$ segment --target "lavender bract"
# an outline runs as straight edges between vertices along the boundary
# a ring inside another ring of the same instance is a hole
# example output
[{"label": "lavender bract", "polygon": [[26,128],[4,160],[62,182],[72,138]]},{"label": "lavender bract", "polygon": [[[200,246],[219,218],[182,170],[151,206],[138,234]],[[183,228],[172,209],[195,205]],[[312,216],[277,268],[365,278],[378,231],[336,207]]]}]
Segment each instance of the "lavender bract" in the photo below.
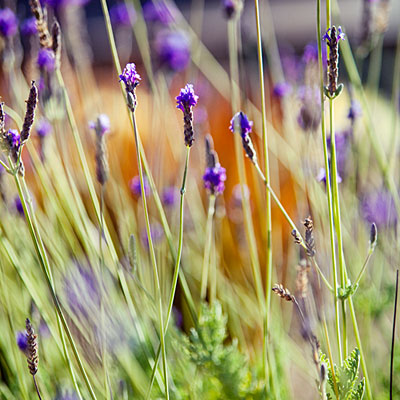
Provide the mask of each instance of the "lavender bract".
[{"label": "lavender bract", "polygon": [[18,22],[17,18],[12,10],[8,8],[5,8],[0,10],[0,33],[2,37],[8,38],[13,36],[17,33]]},{"label": "lavender bract", "polygon": [[182,71],[187,67],[190,61],[190,44],[186,35],[180,31],[175,31],[163,30],[158,32],[156,39],[155,46],[161,64],[166,65],[173,71]]},{"label": "lavender bract", "polygon": [[282,83],[278,83],[274,86],[273,91],[274,96],[275,96],[280,99],[284,97],[289,94],[290,94],[291,90],[292,90],[291,85],[285,82],[280,82]]},{"label": "lavender bract", "polygon": [[205,173],[203,176],[204,186],[207,190],[209,190],[212,195],[217,195],[222,194],[225,188],[226,174],[226,169],[222,167],[219,163],[216,163],[214,167],[210,168],[210,167],[206,168]]}]

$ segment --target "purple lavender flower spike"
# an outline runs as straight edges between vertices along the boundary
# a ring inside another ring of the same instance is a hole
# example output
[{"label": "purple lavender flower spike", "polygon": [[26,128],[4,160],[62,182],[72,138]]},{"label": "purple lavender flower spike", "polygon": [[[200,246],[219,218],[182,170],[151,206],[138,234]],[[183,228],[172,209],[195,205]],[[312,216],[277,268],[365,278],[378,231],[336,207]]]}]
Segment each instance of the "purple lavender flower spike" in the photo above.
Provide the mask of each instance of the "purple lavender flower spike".
[{"label": "purple lavender flower spike", "polygon": [[241,135],[242,139],[242,144],[245,151],[247,157],[255,164],[257,164],[257,157],[256,152],[250,137],[249,134],[252,130],[253,122],[248,119],[247,115],[240,111],[234,115],[234,116],[231,120],[229,129],[235,134],[235,131],[239,131]]},{"label": "purple lavender flower spike", "polygon": [[169,69],[179,72],[185,69],[188,65],[190,61],[190,43],[187,36],[182,31],[176,31],[162,30],[158,32],[155,43],[155,47],[161,64],[167,65]]},{"label": "purple lavender flower spike", "polygon": [[53,72],[55,69],[56,64],[56,60],[55,55],[53,51],[49,49],[44,48],[40,50],[39,49],[37,60],[38,67],[48,72]]},{"label": "purple lavender flower spike", "polygon": [[124,82],[127,95],[128,107],[134,113],[137,104],[136,97],[135,89],[139,84],[141,79],[140,75],[136,72],[136,65],[133,63],[128,63],[125,67],[123,73],[119,75],[120,81]]},{"label": "purple lavender flower spike", "polygon": [[[133,195],[137,197],[140,197],[142,193],[141,189],[140,180],[140,176],[136,176],[131,179],[131,180],[129,184],[130,189]],[[143,176],[143,183],[145,195],[147,197],[149,196],[151,192],[150,187],[148,180],[146,176]]]},{"label": "purple lavender flower spike", "polygon": [[93,121],[89,122],[89,128],[95,130],[97,135],[101,136],[108,132],[110,129],[110,122],[109,117],[105,114],[101,114],[97,117],[96,121]]},{"label": "purple lavender flower spike", "polygon": [[171,4],[168,8],[164,2],[159,2],[155,4],[150,0],[143,5],[143,13],[144,19],[148,22],[154,22],[159,23],[163,25],[168,25],[175,21],[175,17],[172,9],[171,13]]},{"label": "purple lavender flower spike", "polygon": [[180,94],[176,97],[177,107],[182,110],[184,117],[184,131],[185,143],[187,147],[191,147],[194,141],[193,120],[193,113],[192,108],[197,104],[198,100],[198,96],[194,94],[193,84],[188,84],[183,88],[181,89]]},{"label": "purple lavender flower spike", "polygon": [[164,206],[168,207],[172,207],[177,203],[179,196],[179,190],[176,186],[173,186],[165,188],[162,194],[162,201]]},{"label": "purple lavender flower spike", "polygon": [[52,126],[50,122],[45,118],[41,118],[38,122],[36,128],[37,135],[41,138],[43,138],[49,135],[52,131]]},{"label": "purple lavender flower spike", "polygon": [[131,4],[119,3],[110,8],[110,18],[113,25],[120,26],[131,26],[135,23],[136,19],[136,12],[134,6]]},{"label": "purple lavender flower spike", "polygon": [[27,353],[28,345],[28,341],[26,333],[26,331],[18,331],[16,335],[16,342],[17,344],[19,349],[25,354]]},{"label": "purple lavender flower spike", "polygon": [[36,18],[34,17],[30,17],[32,18],[29,18],[24,21],[23,22],[21,26],[21,34],[24,36],[32,36],[36,35],[38,31],[37,32]]},{"label": "purple lavender flower spike", "polygon": [[6,38],[7,38],[11,37],[15,35],[17,31],[18,22],[17,18],[12,10],[8,8],[5,8],[0,10],[0,35]]},{"label": "purple lavender flower spike", "polygon": [[217,195],[222,194],[225,188],[226,174],[226,169],[222,167],[219,163],[216,163],[214,167],[210,169],[210,167],[206,168],[204,176],[203,175],[204,187],[209,190],[212,195]]}]

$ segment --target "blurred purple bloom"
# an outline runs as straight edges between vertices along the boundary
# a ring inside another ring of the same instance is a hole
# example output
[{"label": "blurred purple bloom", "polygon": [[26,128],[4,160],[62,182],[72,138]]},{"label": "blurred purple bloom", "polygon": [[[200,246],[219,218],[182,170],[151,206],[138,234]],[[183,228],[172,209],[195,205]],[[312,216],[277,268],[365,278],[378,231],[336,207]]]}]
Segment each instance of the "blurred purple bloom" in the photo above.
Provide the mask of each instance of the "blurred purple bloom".
[{"label": "blurred purple bloom", "polygon": [[123,81],[125,85],[128,92],[133,92],[136,87],[141,79],[140,75],[137,73],[136,69],[136,65],[133,63],[128,63],[125,67],[122,74],[120,75],[119,76],[120,80],[118,81]]},{"label": "blurred purple bloom", "polygon": [[32,18],[29,18],[24,21],[23,22],[21,26],[21,34],[24,36],[32,36],[37,34],[37,30],[36,19],[35,17],[30,17]]},{"label": "blurred purple bloom", "polygon": [[26,333],[26,331],[18,331],[16,335],[16,342],[20,350],[24,353],[26,353],[28,348],[28,341]]},{"label": "blurred purple bloom", "polygon": [[111,7],[109,11],[112,24],[119,26],[132,26],[136,20],[136,12],[134,6],[131,4],[119,3]]},{"label": "blurred purple bloom", "polygon": [[179,196],[179,191],[177,187],[173,186],[165,188],[162,194],[162,201],[165,207],[172,207],[177,203]]},{"label": "blurred purple bloom", "polygon": [[238,124],[242,138],[245,138],[252,130],[253,122],[248,119],[247,115],[240,111],[234,115],[230,122],[230,124],[229,128],[233,134],[235,131],[235,125]]},{"label": "blurred purple bloom", "polygon": [[155,43],[155,47],[159,58],[162,64],[166,64],[171,70],[178,71],[184,70],[188,65],[190,61],[190,43],[188,37],[181,31],[175,31],[163,30],[158,32]]},{"label": "blurred purple bloom", "polygon": [[226,174],[226,169],[222,167],[219,163],[216,163],[214,167],[210,169],[210,167],[206,168],[205,173],[203,177],[204,183],[205,188],[209,190],[211,194],[216,195],[222,194],[225,188]]},{"label": "blurred purple bloom", "polygon": [[[346,166],[349,154],[350,149],[350,145],[351,131],[346,131],[335,134],[336,156],[338,174],[344,179],[346,175]],[[328,151],[330,151],[331,143],[330,136],[327,140]]]},{"label": "blurred purple bloom", "polygon": [[[313,43],[309,43],[305,46],[303,54],[302,59],[305,64],[314,63],[318,63],[318,46],[316,42],[311,42]],[[323,64],[325,67],[327,64],[327,51],[325,46],[322,46],[321,49]]]},{"label": "blurred purple bloom", "polygon": [[298,93],[300,99],[302,103],[297,120],[301,128],[305,131],[315,131],[319,126],[321,119],[320,96],[320,91],[318,87],[303,86],[299,88]]},{"label": "blurred purple bloom", "polygon": [[[136,176],[131,179],[131,180],[129,184],[130,189],[132,194],[135,196],[140,197],[142,192],[141,189],[140,181],[140,177]],[[148,180],[146,176],[143,176],[143,183],[144,187],[145,195],[147,198],[149,196],[151,192],[150,187]]]},{"label": "blurred purple bloom", "polygon": [[192,84],[186,84],[185,88],[182,88],[179,95],[176,97],[177,107],[178,108],[185,112],[186,109],[189,110],[194,106],[197,104],[198,100],[199,97],[194,93],[194,89]]},{"label": "blurred purple bloom", "polygon": [[[337,31],[336,42],[338,42],[340,40],[345,40],[345,35],[342,30],[341,26],[338,26]],[[331,35],[332,28],[329,28],[324,35],[322,39],[327,41],[327,42],[331,43],[332,40]]]},{"label": "blurred purple bloom", "polygon": [[45,118],[41,118],[38,122],[36,126],[36,130],[37,134],[40,138],[43,138],[49,135],[52,131],[52,126],[50,122]]},{"label": "blurred purple bloom", "polygon": [[53,51],[49,49],[45,48],[39,50],[37,60],[38,67],[48,72],[50,72],[54,71],[56,63],[55,55]]},{"label": "blurred purple bloom", "polygon": [[12,10],[8,8],[5,8],[0,10],[0,34],[4,37],[10,37],[16,34],[18,25],[18,21],[17,18]]},{"label": "blurred purple bloom", "polygon": [[20,216],[23,217],[25,216],[23,206],[21,200],[19,196],[16,196],[14,200],[14,205],[15,209]]},{"label": "blurred purple bloom", "polygon": [[351,103],[347,117],[348,118],[350,119],[352,123],[354,123],[356,119],[360,117],[362,114],[362,109],[360,103],[356,100],[351,100]]},{"label": "blurred purple bloom", "polygon": [[[324,182],[325,186],[326,184],[326,172],[325,168],[321,168],[316,178],[318,182]],[[342,182],[342,179],[339,174],[337,177],[337,182],[340,183]]]},{"label": "blurred purple bloom", "polygon": [[292,89],[290,84],[285,82],[280,82],[282,83],[277,83],[274,87],[273,92],[274,96],[275,96],[280,99],[282,98],[291,92]]},{"label": "blurred purple bloom", "polygon": [[68,6],[83,6],[89,2],[91,0],[44,0],[44,3],[56,9],[56,8],[60,8]]},{"label": "blurred purple bloom", "polygon": [[232,18],[235,13],[237,6],[235,0],[222,0],[222,4],[223,8],[225,14],[228,19]]},{"label": "blurred purple bloom", "polygon": [[143,13],[144,19],[148,22],[158,22],[164,25],[168,25],[173,22],[174,22],[175,18],[169,7],[163,2],[158,2],[155,4],[150,0],[143,5]]},{"label": "blurred purple bloom", "polygon": [[109,117],[105,114],[101,114],[97,117],[96,121],[93,121],[89,122],[89,128],[95,130],[97,135],[101,136],[108,132],[110,129],[110,122]]},{"label": "blurred purple bloom", "polygon": [[20,133],[15,129],[9,129],[8,134],[8,136],[10,144],[11,147],[18,150],[20,146]]},{"label": "blurred purple bloom", "polygon": [[391,195],[385,190],[381,190],[374,193],[368,194],[363,200],[361,205],[362,209],[362,213],[366,221],[370,223],[374,222],[380,228],[387,226],[394,226],[397,222],[397,215],[393,199]]},{"label": "blurred purple bloom", "polygon": [[[150,224],[150,226],[151,236],[153,244],[156,245],[161,243],[164,238],[164,231],[161,225],[157,222]],[[144,247],[149,248],[149,245],[147,233],[146,229],[143,229],[140,236],[141,237],[141,241]]]}]

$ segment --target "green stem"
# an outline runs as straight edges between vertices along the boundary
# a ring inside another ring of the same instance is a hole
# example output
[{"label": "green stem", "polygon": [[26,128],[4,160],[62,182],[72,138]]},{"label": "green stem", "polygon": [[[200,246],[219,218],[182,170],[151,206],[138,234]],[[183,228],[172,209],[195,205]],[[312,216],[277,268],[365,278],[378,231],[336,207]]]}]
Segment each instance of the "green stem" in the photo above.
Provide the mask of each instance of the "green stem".
[{"label": "green stem", "polygon": [[265,311],[264,318],[263,341],[263,362],[265,378],[265,382],[268,383],[268,362],[267,355],[268,349],[267,342],[269,326],[269,320],[272,286],[272,239],[271,235],[272,229],[271,204],[271,194],[268,188],[270,181],[268,143],[265,94],[264,75],[261,32],[260,11],[259,1],[255,0],[255,7],[257,34],[257,41],[258,61],[261,101],[262,127],[262,133],[264,156],[264,164],[266,188],[266,223],[267,245],[266,265],[265,288]]},{"label": "green stem", "polygon": [[[186,190],[186,183],[189,161],[190,151],[190,147],[186,147],[186,158],[184,172],[181,189],[180,192],[181,196],[180,203],[180,216],[179,229],[178,250],[176,258],[171,290],[168,307],[164,331],[166,334],[168,327],[169,323],[172,312],[173,303],[175,296],[178,281],[181,258],[183,247],[183,235],[184,213],[184,197]],[[146,399],[150,399],[151,390],[154,382],[155,374],[158,365],[160,354],[161,347],[159,346],[156,357],[151,376],[150,384],[147,392]]]},{"label": "green stem", "polygon": [[374,250],[372,249],[371,248],[368,252],[367,256],[361,269],[358,276],[353,285],[353,286],[357,286],[359,283],[365,271],[370,259],[372,255]]},{"label": "green stem", "polygon": [[209,195],[209,203],[207,216],[206,229],[206,243],[204,251],[203,261],[203,265],[201,279],[201,289],[200,293],[201,293],[200,297],[203,302],[206,298],[207,292],[208,280],[208,276],[210,265],[210,253],[212,241],[212,227],[213,217],[215,210],[215,205],[216,195]]},{"label": "green stem", "polygon": [[142,195],[141,196],[143,205],[146,229],[149,246],[151,262],[152,262],[154,282],[158,297],[159,324],[160,334],[160,341],[162,356],[164,374],[165,394],[167,400],[169,400],[169,392],[168,375],[165,342],[165,338],[163,317],[162,296],[159,275],[154,247],[151,232],[149,216],[143,178],[143,173],[140,152],[139,136],[136,121],[135,113],[133,110],[132,117],[136,149],[137,161],[140,180],[141,191]]},{"label": "green stem", "polygon": [[[321,113],[321,126],[324,157],[326,176],[326,187],[329,216],[330,239],[333,279],[334,300],[335,312],[335,323],[337,344],[340,363],[341,366],[342,361],[339,308],[337,298],[337,291],[338,287],[337,282],[337,267],[335,243],[335,231],[333,213],[330,172],[326,133],[325,124],[324,101],[324,84],[322,59],[321,36],[321,31],[322,27],[321,22],[321,0],[317,0],[317,35],[318,51],[319,67],[320,89]],[[328,11],[328,3],[327,5],[327,13]],[[327,20],[330,22],[328,17]],[[333,365],[331,367],[333,370]]]}]

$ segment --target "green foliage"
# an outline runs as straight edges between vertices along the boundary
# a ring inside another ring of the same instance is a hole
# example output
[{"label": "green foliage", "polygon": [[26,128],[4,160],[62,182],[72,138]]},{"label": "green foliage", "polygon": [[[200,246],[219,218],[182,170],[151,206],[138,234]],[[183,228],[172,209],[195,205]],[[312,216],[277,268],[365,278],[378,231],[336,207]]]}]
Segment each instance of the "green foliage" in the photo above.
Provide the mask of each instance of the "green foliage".
[{"label": "green foliage", "polygon": [[[234,399],[261,399],[265,395],[263,386],[257,382],[256,378],[249,368],[245,358],[238,348],[237,341],[233,339],[232,343],[226,344],[227,336],[226,326],[227,318],[222,312],[221,305],[216,301],[212,306],[202,305],[197,329],[192,329],[189,337],[182,334],[176,339],[177,351],[176,357],[180,358],[173,364],[177,368],[174,372],[176,388],[175,397],[180,398]],[[184,351],[180,352],[183,344]]]},{"label": "green foliage", "polygon": [[[351,354],[346,359],[340,367],[334,365],[335,379],[339,396],[339,400],[360,400],[364,397],[365,384],[363,378],[360,382],[358,379],[358,375],[360,360],[360,352],[356,347]],[[328,400],[332,400],[336,399],[334,380],[330,364],[326,355],[321,353],[320,360],[327,365],[328,371],[328,386],[326,389]]]}]

